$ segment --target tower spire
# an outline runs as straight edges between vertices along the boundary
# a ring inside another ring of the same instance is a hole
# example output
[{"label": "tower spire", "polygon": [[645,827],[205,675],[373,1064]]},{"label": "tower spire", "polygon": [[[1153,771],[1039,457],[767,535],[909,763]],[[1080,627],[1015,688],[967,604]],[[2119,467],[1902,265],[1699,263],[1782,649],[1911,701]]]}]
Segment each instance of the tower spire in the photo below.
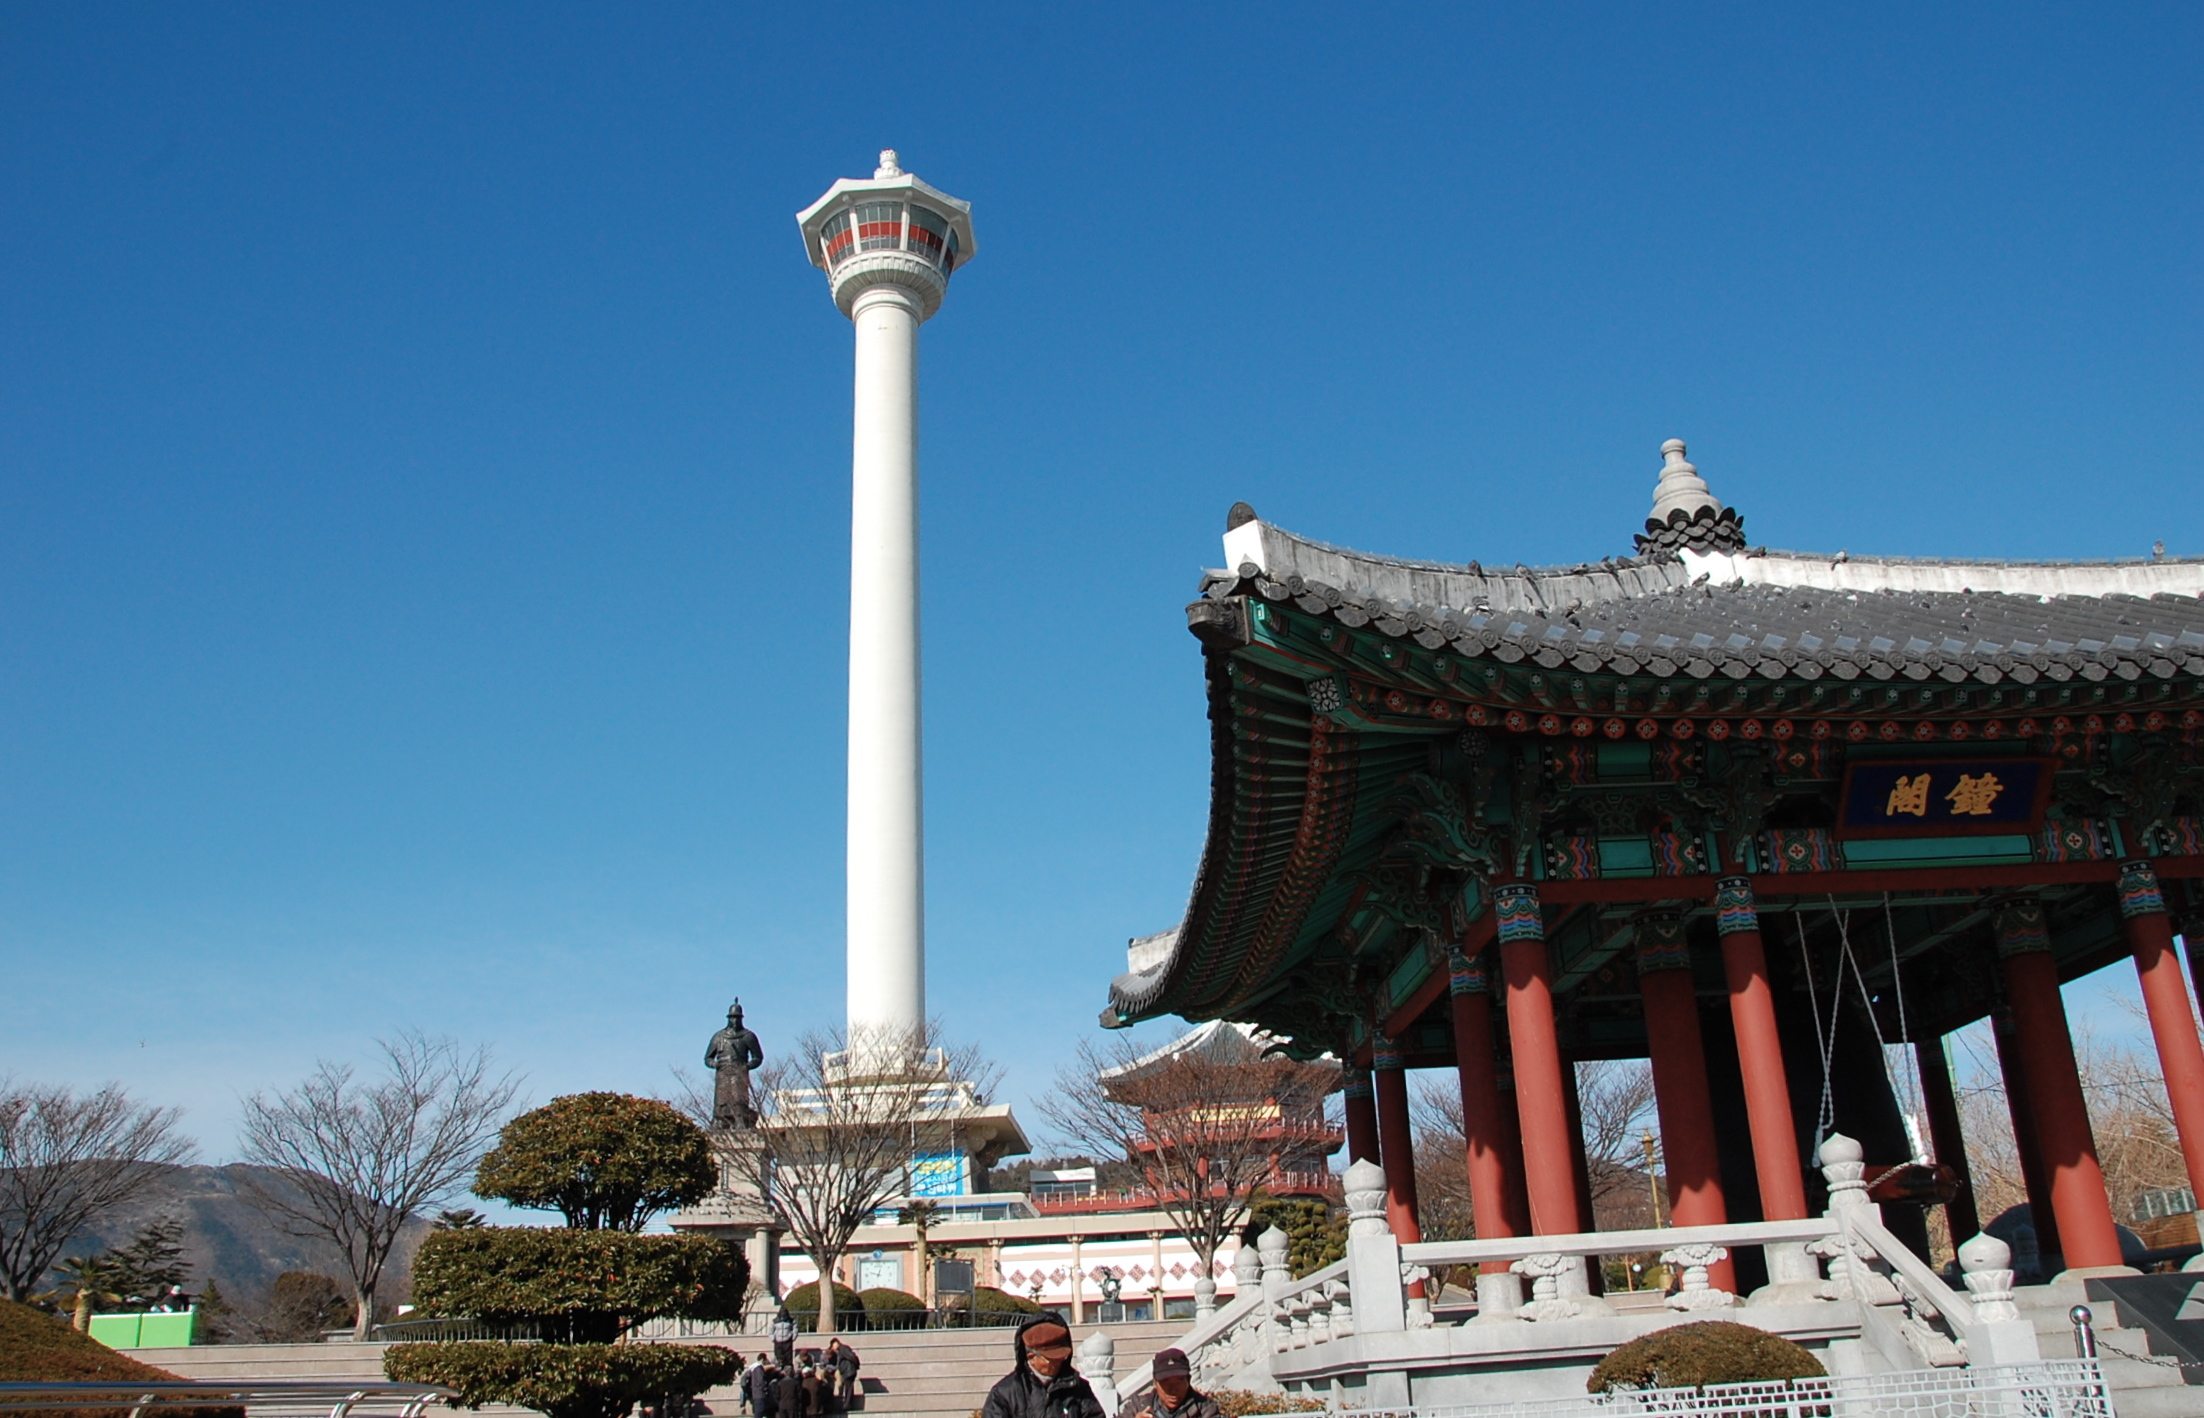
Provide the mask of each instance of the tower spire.
[{"label": "tower spire", "polygon": [[976,250],[968,205],[903,172],[894,149],[884,149],[871,179],[843,179],[797,217],[808,255],[827,275],[833,299],[855,327],[847,807],[847,1029],[852,1050],[866,1037],[887,1044],[918,1037],[924,1025],[922,796],[917,515],[917,363],[919,326],[940,308],[951,276]]}]

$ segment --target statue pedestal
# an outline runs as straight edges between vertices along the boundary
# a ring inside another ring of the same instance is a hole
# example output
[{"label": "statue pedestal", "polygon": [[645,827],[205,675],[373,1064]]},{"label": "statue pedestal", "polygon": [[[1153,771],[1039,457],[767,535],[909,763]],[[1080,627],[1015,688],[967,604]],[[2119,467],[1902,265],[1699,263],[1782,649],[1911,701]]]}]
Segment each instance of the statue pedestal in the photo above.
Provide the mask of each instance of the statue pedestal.
[{"label": "statue pedestal", "polygon": [[742,1242],[749,1263],[750,1285],[744,1304],[744,1333],[762,1333],[768,1328],[780,1300],[778,1265],[781,1228],[773,1217],[756,1182],[762,1140],[749,1130],[714,1129],[709,1135],[719,1166],[720,1180],[716,1190],[696,1205],[673,1215],[669,1224],[678,1232],[710,1235]]}]

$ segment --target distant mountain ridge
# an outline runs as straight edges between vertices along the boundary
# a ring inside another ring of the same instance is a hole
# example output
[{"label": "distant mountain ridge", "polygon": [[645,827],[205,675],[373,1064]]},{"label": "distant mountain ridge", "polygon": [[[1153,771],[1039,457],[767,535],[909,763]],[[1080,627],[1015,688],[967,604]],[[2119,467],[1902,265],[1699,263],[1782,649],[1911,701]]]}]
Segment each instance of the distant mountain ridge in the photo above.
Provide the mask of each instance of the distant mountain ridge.
[{"label": "distant mountain ridge", "polygon": [[[182,1245],[192,1276],[186,1287],[196,1294],[213,1278],[230,1304],[250,1310],[264,1301],[276,1276],[287,1270],[315,1270],[342,1281],[349,1270],[332,1245],[289,1234],[250,1194],[248,1180],[280,1193],[293,1190],[280,1172],[237,1162],[224,1165],[161,1166],[161,1176],[131,1203],[104,1215],[66,1248],[63,1258],[94,1253],[127,1242],[141,1226],[165,1214],[183,1222]],[[404,1298],[413,1254],[430,1227],[428,1219],[416,1217],[405,1229],[387,1272],[380,1299],[393,1303]]]}]

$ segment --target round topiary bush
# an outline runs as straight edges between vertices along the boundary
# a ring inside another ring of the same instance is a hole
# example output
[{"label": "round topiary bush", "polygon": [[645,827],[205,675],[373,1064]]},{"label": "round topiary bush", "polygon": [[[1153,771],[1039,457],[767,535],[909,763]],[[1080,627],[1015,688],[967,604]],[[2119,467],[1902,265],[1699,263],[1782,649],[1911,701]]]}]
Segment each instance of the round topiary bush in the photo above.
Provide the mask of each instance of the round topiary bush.
[{"label": "round topiary bush", "polygon": [[922,1297],[891,1287],[872,1287],[858,1293],[857,1301],[863,1312],[867,1330],[881,1330],[917,1328],[922,1326],[927,1307]]},{"label": "round topiary bush", "polygon": [[1793,1342],[1748,1325],[1727,1321],[1704,1321],[1666,1328],[1619,1346],[1597,1365],[1586,1382],[1591,1393],[1662,1388],[1695,1388],[1731,1383],[1782,1380],[1825,1376],[1826,1369],[1811,1353]]},{"label": "round topiary bush", "polygon": [[983,1326],[994,1325],[1013,1325],[1021,1322],[1024,1318],[1041,1313],[1043,1307],[1031,1300],[1010,1294],[998,1288],[989,1286],[976,1286],[973,1293],[972,1306],[975,1324]]},{"label": "round topiary bush", "polygon": [[[816,1331],[819,1310],[818,1281],[792,1288],[782,1300],[801,1332]],[[837,1282],[832,1288],[837,1329],[855,1331],[864,1329],[865,1306],[859,1293]]]},{"label": "round topiary bush", "polygon": [[749,1267],[739,1243],[695,1235],[634,1235],[609,1231],[485,1227],[431,1232],[416,1257],[412,1279],[415,1302],[431,1315],[472,1317],[498,1323],[533,1319],[542,1326],[546,1338],[579,1343],[609,1343],[637,1321],[672,1315],[705,1320],[739,1321]]}]

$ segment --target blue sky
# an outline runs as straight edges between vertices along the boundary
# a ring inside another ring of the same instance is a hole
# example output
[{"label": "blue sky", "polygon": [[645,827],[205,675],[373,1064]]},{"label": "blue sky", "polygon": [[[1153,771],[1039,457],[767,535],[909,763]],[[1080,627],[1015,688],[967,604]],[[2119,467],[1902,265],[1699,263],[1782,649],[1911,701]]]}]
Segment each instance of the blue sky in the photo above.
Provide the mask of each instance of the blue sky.
[{"label": "blue sky", "polygon": [[665,1090],[739,991],[769,1047],[839,1018],[850,331],[801,253],[792,213],[892,144],[912,171],[974,203],[981,249],[922,338],[930,988],[952,1032],[985,1035],[1024,1100],[1091,1026],[1126,939],[1177,919],[1201,840],[1208,771],[1198,653],[1180,614],[1237,498],[1294,531],[1397,555],[1541,564],[1626,552],[1671,435],[1766,544],[1918,554],[2099,557],[2201,552],[2204,337],[2204,10],[2194,6],[957,7],[49,5],[0,13],[0,996],[0,1072],[84,1082],[113,1077],[183,1107],[210,1158],[229,1154],[238,1095],[407,1024],[493,1044],[539,1099],[585,1087]]}]

